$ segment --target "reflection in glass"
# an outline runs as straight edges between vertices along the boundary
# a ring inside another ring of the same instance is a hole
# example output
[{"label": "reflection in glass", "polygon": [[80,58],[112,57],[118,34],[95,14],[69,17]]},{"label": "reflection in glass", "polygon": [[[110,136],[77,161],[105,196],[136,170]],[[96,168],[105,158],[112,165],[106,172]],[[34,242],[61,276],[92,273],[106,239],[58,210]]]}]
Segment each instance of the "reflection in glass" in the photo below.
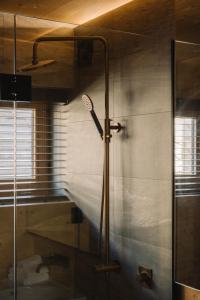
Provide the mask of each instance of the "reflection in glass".
[{"label": "reflection in glass", "polygon": [[177,117],[176,119],[175,117],[175,174],[184,176],[185,175],[196,175],[196,123],[196,119],[192,118]]},{"label": "reflection in glass", "polygon": [[193,287],[200,290],[200,258],[199,254],[200,250],[200,240],[199,236],[200,228],[200,223],[199,219],[200,211],[200,124],[200,87],[199,83],[200,75],[200,46],[196,44],[192,44],[183,42],[175,42],[175,55],[176,59],[175,63],[176,77],[175,85],[176,89],[174,131],[174,157],[175,191],[174,190],[175,199],[175,280],[181,284]]},{"label": "reflection in glass", "polygon": [[[10,178],[5,176],[13,172],[13,163],[9,163],[8,160],[13,160],[14,145],[13,141],[9,141],[9,148],[5,146],[5,138],[13,136],[14,128],[13,124],[11,121],[8,126],[3,126],[2,117],[2,112],[0,112],[0,239],[1,243],[0,250],[0,299],[7,299],[4,296],[4,290],[9,289],[12,296],[13,294],[14,283],[13,281],[14,275],[12,269],[8,277],[9,269],[13,264],[14,258],[13,239],[14,235],[13,216],[14,212],[13,208],[14,190],[14,180],[13,176]],[[12,73],[13,69],[13,26],[14,24],[12,15],[0,13],[0,67],[1,73]],[[0,105],[0,109],[7,107],[10,111],[14,112],[14,104],[11,102],[7,102],[1,101]],[[7,157],[10,150],[12,152],[12,156]],[[8,163],[10,168],[8,171]]]}]

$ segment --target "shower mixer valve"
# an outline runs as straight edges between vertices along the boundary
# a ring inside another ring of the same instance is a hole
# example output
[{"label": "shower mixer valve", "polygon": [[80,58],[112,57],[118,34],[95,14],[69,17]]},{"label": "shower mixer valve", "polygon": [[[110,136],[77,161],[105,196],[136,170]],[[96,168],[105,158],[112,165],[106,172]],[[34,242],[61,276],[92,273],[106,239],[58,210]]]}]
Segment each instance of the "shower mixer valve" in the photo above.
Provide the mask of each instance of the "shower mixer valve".
[{"label": "shower mixer valve", "polygon": [[[116,123],[113,124],[115,125],[111,125],[110,123],[110,130],[113,130],[117,132],[117,133],[121,131],[122,127],[122,125],[118,122]],[[111,119],[110,122],[112,121]]]},{"label": "shower mixer valve", "polygon": [[122,127],[120,123],[113,123],[115,124],[111,125],[112,120],[110,119],[106,120],[108,119],[105,119],[105,139],[108,139],[110,142],[110,140],[112,137],[111,131],[113,130],[114,131],[117,133],[121,131]]}]

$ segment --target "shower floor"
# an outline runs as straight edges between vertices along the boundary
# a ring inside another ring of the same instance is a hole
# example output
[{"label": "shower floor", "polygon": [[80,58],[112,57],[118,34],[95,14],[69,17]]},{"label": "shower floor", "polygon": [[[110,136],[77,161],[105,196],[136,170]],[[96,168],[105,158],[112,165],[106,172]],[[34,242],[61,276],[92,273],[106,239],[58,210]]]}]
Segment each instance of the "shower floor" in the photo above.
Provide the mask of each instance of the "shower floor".
[{"label": "shower floor", "polygon": [[[65,287],[58,285],[60,286],[42,285],[37,285],[39,286],[23,287],[18,287],[18,299],[23,300],[46,300],[44,299],[53,300],[61,300],[72,299],[69,294],[69,292]],[[0,299],[7,300],[13,300],[13,289],[7,289],[0,291]]]}]

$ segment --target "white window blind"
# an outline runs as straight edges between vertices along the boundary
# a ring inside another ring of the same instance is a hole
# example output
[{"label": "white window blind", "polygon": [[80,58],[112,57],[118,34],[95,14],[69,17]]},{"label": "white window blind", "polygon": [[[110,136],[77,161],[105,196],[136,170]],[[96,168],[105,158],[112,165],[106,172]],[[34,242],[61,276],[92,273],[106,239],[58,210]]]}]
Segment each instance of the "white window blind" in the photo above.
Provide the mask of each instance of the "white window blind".
[{"label": "white window blind", "polygon": [[197,156],[198,147],[197,134],[197,123],[195,118],[185,117],[176,117],[175,120],[175,173],[176,195],[189,195],[194,194],[199,191],[200,193],[200,188],[197,178],[198,161]]},{"label": "white window blind", "polygon": [[[0,164],[0,180],[14,180],[14,168],[15,154],[16,156],[16,176],[22,179],[33,179],[34,175],[34,114],[34,109],[18,109],[14,110],[10,108],[0,108],[0,151],[1,155]],[[26,155],[22,154],[25,147],[26,149]],[[13,141],[15,136],[15,142]]]},{"label": "white window blind", "polygon": [[61,197],[65,196],[66,192],[65,172],[66,168],[65,162],[66,154],[66,125],[63,123],[66,118],[63,104],[51,104],[45,102],[23,103],[20,102],[15,105],[11,102],[0,103],[0,196],[0,200],[1,204],[8,201],[13,202],[14,193],[18,202],[29,201],[49,201],[55,199],[55,197]]}]

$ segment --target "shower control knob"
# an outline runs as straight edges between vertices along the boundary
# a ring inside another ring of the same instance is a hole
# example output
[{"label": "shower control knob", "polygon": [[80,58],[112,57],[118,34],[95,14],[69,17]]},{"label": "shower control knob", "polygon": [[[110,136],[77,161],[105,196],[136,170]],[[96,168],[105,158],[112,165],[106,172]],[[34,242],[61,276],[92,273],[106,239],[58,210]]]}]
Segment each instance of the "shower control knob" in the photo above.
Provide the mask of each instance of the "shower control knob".
[{"label": "shower control knob", "polygon": [[113,124],[115,125],[110,125],[110,129],[116,131],[117,133],[121,131],[122,127],[122,126],[119,122],[117,123]]}]

